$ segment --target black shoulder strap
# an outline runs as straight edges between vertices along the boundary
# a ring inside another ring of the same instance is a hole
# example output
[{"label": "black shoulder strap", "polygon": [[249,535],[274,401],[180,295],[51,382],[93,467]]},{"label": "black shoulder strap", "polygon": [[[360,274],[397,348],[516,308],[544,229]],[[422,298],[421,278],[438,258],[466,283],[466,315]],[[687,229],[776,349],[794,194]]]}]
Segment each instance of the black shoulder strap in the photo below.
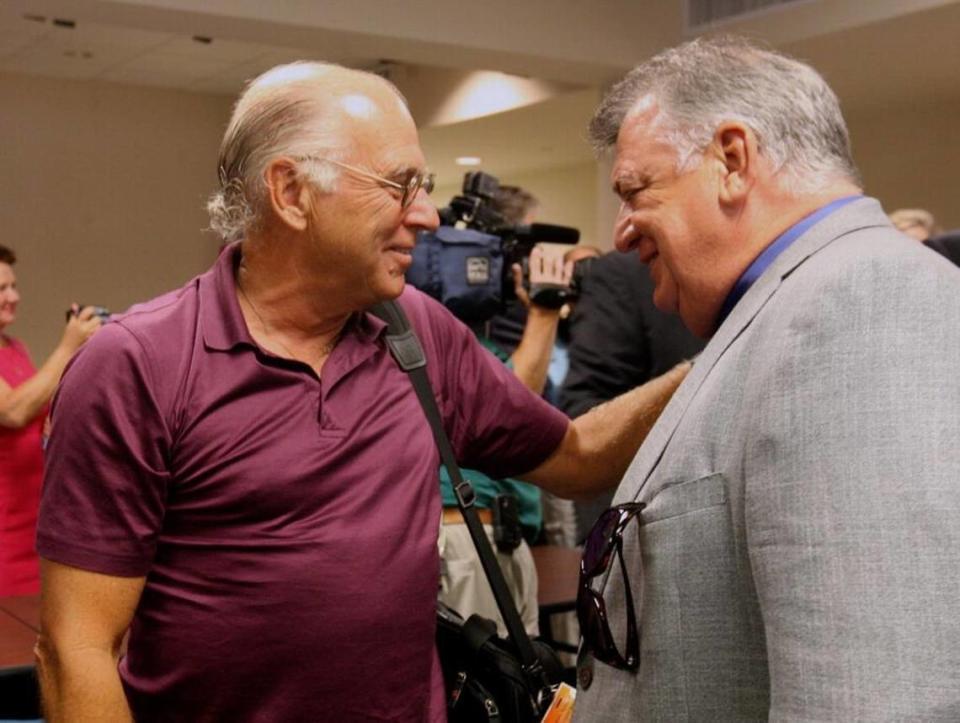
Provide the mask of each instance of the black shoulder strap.
[{"label": "black shoulder strap", "polygon": [[525,672],[536,685],[549,687],[543,668],[535,653],[484,530],[475,510],[475,494],[471,485],[464,480],[442,423],[442,419],[426,371],[426,358],[417,337],[399,304],[394,301],[386,301],[371,307],[369,311],[388,323],[386,341],[399,366],[408,373],[432,430],[443,462],[453,482],[454,493],[509,634],[516,648]]}]

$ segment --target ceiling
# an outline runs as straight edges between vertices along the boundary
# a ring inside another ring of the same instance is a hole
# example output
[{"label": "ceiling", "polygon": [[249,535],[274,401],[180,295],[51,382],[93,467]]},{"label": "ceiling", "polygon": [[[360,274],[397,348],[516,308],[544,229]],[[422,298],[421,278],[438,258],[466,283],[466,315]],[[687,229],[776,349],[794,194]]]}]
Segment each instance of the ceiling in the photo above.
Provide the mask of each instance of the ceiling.
[{"label": "ceiling", "polygon": [[917,103],[960,98],[960,3],[952,3],[782,44],[783,50],[811,62],[824,76],[840,98],[844,108],[860,111],[878,110],[898,104],[904,107]]},{"label": "ceiling", "polygon": [[[52,15],[18,12],[7,5],[0,7],[0,71],[76,79],[125,83],[209,93],[236,95],[245,82],[275,65],[314,55],[313,50],[190,34],[188,30],[173,32],[73,20],[73,13]],[[374,69],[379,58],[325,57],[329,61]]]},{"label": "ceiling", "polygon": [[[583,139],[585,125],[599,97],[600,88],[644,56],[683,39],[683,4],[677,0],[593,0],[464,1],[388,0],[262,3],[251,0],[7,0],[0,8],[0,72],[141,85],[234,97],[246,81],[274,65],[309,56],[380,72],[394,80],[411,102],[431,164],[447,179],[463,173],[452,161],[459,155],[481,156],[484,167],[502,175],[588,161],[592,155]],[[829,79],[846,109],[870,109],[960,96],[960,44],[955,39],[960,23],[960,2],[941,0],[808,0],[779,14],[771,12],[718,28],[761,37],[813,63]],[[436,89],[451,86],[470,69],[486,69],[526,75],[547,89],[528,107],[479,119],[438,125],[428,121],[434,104],[442,102]]]}]

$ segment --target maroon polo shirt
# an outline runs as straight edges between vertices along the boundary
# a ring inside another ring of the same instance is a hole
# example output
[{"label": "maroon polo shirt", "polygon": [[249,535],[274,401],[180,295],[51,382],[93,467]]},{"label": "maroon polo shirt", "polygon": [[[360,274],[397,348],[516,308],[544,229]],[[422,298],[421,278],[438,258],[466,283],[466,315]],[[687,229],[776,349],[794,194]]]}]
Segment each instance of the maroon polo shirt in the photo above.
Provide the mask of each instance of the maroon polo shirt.
[{"label": "maroon polo shirt", "polygon": [[[443,721],[442,681],[434,650],[435,601],[438,587],[439,457],[408,377],[396,366],[382,340],[383,322],[365,313],[355,318],[318,377],[308,366],[278,358],[258,348],[247,331],[234,292],[234,271],[240,248],[225,250],[213,269],[175,292],[134,308],[103,328],[72,360],[55,400],[38,534],[38,550],[44,558],[99,573],[147,577],[120,672],[130,704],[138,721]],[[423,343],[446,427],[461,463],[500,478],[536,467],[558,446],[568,420],[529,392],[439,304],[409,287],[400,299]]]}]

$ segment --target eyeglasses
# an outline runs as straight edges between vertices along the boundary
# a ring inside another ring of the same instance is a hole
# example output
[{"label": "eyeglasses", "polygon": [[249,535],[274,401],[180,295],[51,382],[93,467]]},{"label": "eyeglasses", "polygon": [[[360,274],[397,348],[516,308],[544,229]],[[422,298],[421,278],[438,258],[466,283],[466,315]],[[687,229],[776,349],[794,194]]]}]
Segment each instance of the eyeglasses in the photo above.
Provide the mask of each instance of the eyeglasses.
[{"label": "eyeglasses", "polygon": [[350,171],[356,174],[376,181],[385,186],[399,190],[401,194],[401,209],[405,210],[411,205],[421,188],[429,195],[433,190],[435,185],[435,174],[427,171],[410,170],[405,181],[401,183],[380,176],[362,168],[333,159],[314,156],[301,156],[296,159],[300,161],[309,160],[321,162],[327,162]]},{"label": "eyeglasses", "polygon": [[[635,671],[639,666],[639,634],[637,626],[632,593],[622,552],[622,535],[629,522],[639,515],[646,505],[637,501],[618,505],[607,510],[602,514],[587,537],[580,567],[580,578],[577,602],[577,613],[585,648],[599,661],[620,669]],[[603,596],[591,587],[592,580],[608,571],[615,552],[619,558],[626,596],[627,624],[626,655],[622,655],[614,641],[610,628]]]}]

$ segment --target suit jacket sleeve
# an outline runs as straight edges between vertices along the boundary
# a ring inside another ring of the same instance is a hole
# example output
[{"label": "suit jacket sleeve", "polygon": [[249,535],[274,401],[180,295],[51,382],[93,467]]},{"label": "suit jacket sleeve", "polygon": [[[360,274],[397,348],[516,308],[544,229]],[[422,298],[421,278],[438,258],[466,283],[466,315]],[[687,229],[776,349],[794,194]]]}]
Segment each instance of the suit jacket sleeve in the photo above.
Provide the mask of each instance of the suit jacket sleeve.
[{"label": "suit jacket sleeve", "polygon": [[841,272],[804,267],[791,282],[808,286],[808,294],[789,297],[796,311],[765,315],[781,325],[764,330],[777,344],[747,378],[753,380],[745,395],[754,409],[744,462],[746,539],[766,634],[771,690],[770,720],[848,720],[870,718],[932,720],[951,719],[944,700],[960,701],[960,624],[956,613],[960,592],[960,452],[955,440],[960,426],[960,387],[957,383],[960,354],[960,276],[944,264],[936,277],[901,260],[895,269],[881,260]]}]

